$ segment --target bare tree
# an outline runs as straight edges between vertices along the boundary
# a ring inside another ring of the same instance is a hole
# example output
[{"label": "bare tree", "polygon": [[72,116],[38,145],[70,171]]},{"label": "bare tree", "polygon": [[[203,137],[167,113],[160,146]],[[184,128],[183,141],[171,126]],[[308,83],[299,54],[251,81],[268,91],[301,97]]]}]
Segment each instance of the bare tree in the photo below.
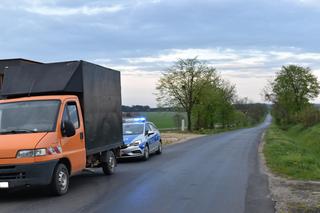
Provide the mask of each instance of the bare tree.
[{"label": "bare tree", "polygon": [[196,58],[191,59],[179,60],[163,74],[158,83],[157,88],[158,92],[157,95],[157,99],[160,105],[171,106],[182,108],[186,111],[187,115],[188,130],[191,131],[192,125],[191,117],[193,108],[196,103],[200,93],[201,89],[205,84],[204,82],[209,82],[217,78],[216,71],[214,68],[208,66],[200,61]]}]

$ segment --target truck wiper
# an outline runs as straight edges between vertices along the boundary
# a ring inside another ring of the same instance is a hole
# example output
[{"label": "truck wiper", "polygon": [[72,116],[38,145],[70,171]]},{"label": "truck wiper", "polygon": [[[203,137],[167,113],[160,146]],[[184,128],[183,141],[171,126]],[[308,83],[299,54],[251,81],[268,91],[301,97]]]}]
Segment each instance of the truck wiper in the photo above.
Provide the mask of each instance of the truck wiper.
[{"label": "truck wiper", "polygon": [[0,134],[12,134],[27,133],[33,133],[38,132],[33,130],[27,129],[13,129],[15,130],[4,131],[0,132]]}]

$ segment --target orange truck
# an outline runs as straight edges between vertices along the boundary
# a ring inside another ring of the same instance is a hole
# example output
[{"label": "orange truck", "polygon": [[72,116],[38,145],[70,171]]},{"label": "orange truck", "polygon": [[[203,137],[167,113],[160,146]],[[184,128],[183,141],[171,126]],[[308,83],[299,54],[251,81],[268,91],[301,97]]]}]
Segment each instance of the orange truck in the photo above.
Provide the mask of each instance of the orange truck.
[{"label": "orange truck", "polygon": [[122,132],[120,72],[83,61],[64,62],[43,64],[26,64],[7,66],[2,74],[3,79],[1,91],[0,110],[0,189],[8,189],[20,187],[27,187],[37,185],[48,185],[54,194],[61,195],[67,193],[69,186],[69,178],[87,168],[94,168],[101,167],[106,176],[113,173],[116,165],[116,158],[119,154],[119,149],[123,145]]}]

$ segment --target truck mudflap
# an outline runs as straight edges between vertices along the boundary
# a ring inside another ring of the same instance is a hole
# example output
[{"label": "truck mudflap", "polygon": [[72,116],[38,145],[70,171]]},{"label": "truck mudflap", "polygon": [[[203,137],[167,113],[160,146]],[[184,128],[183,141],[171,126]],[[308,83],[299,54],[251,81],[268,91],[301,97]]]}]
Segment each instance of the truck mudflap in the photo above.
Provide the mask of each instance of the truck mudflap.
[{"label": "truck mudflap", "polygon": [[46,185],[50,184],[52,177],[53,172],[58,160],[52,160],[50,161],[42,162],[29,164],[9,165],[0,165],[0,189],[7,189],[19,187],[29,186],[42,185]]}]

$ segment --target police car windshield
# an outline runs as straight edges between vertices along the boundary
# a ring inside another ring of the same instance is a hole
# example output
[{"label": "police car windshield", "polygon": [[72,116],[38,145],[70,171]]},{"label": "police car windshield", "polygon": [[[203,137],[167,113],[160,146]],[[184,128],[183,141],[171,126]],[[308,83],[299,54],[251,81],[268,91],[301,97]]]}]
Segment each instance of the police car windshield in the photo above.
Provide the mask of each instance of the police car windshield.
[{"label": "police car windshield", "polygon": [[123,125],[123,134],[126,135],[132,135],[143,134],[144,130],[144,124],[136,123],[126,123],[124,124]]}]

